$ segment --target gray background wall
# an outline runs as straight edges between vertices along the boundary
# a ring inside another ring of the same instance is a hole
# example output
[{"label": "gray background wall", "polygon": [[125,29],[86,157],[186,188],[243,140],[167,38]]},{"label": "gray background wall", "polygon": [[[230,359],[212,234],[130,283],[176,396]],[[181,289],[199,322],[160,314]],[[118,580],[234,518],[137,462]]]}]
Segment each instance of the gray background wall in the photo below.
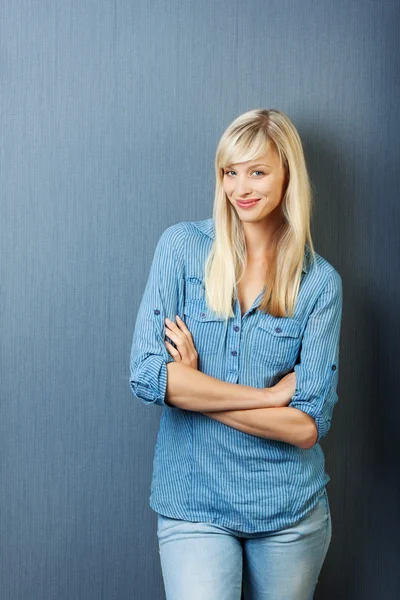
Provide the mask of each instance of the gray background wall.
[{"label": "gray background wall", "polygon": [[313,232],[316,249],[341,273],[344,284],[340,393],[330,434],[324,442],[333,525],[332,542],[319,581],[316,599],[392,600],[399,597],[399,451],[395,441],[399,431],[400,242],[399,165],[399,1],[313,0],[164,2],[144,0],[2,0],[0,7],[1,155],[0,275],[1,375],[0,461],[0,597],[4,600],[151,600],[164,597],[156,538],[156,516],[148,506],[152,458],[161,409],[142,405],[129,389],[129,353],[135,318],[158,237],[172,223],[212,216],[215,147],[225,127],[240,113],[256,107],[279,108],[291,117],[301,134],[316,197]]}]

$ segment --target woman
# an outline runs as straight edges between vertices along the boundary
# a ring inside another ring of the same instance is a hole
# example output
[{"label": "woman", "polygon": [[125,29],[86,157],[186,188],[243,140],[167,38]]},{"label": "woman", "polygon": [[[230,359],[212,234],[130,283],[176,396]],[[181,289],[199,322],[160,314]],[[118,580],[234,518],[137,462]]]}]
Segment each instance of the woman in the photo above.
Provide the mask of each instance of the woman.
[{"label": "woman", "polygon": [[331,519],[326,486],[331,477],[324,471],[324,455],[319,443],[327,434],[337,396],[339,345],[342,307],[342,279],[336,270],[313,249],[310,228],[312,195],[301,142],[292,121],[279,110],[252,110],[238,117],[223,133],[216,152],[216,191],[212,218],[195,222],[181,222],[167,228],[160,236],[136,321],[132,344],[130,385],[134,394],[146,403],[163,406],[154,458],[150,505],[158,514],[158,542],[167,600],[239,600],[243,589],[244,599],[311,600],[331,539]]}]

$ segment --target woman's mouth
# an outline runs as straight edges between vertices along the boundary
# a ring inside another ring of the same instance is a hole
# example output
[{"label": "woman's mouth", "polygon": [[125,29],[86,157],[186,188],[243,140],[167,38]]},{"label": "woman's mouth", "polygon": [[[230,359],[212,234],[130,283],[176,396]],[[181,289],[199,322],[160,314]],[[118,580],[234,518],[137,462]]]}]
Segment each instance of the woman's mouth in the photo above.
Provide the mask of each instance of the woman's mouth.
[{"label": "woman's mouth", "polygon": [[259,200],[260,199],[254,199],[256,200],[243,201],[237,200],[237,203],[239,207],[244,208],[250,208],[256,205]]}]

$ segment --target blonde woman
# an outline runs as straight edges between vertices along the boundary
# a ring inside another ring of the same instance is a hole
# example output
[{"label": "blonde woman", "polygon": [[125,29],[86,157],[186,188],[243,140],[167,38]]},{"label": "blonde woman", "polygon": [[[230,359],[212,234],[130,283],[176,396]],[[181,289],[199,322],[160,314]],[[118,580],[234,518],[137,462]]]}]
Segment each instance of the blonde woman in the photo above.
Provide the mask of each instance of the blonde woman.
[{"label": "blonde woman", "polygon": [[240,600],[242,593],[247,600],[311,600],[331,539],[331,518],[326,486],[329,480],[320,443],[328,432],[337,395],[342,298],[342,280],[336,269],[314,250],[310,229],[312,193],[299,134],[289,117],[279,110],[257,109],[242,114],[227,127],[218,144],[215,163],[216,187],[212,219],[170,225],[159,238],[134,329],[130,365],[130,383],[133,394],[145,403],[163,406],[154,458],[150,505],[158,515],[158,545],[167,600]]}]

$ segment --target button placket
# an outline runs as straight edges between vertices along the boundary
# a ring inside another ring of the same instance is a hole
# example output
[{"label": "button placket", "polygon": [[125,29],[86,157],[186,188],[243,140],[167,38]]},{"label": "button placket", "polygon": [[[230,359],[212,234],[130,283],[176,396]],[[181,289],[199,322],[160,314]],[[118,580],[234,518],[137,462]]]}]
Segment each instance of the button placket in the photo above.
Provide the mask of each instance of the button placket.
[{"label": "button placket", "polygon": [[[236,357],[238,353],[237,350],[232,350],[231,353],[231,355]],[[240,328],[238,325],[235,325],[233,328],[235,332],[238,332]],[[237,343],[239,343],[238,341]]]},{"label": "button placket", "polygon": [[[230,352],[231,360],[230,360],[228,376],[230,381],[234,382],[237,380],[238,368],[238,359],[236,358],[238,355],[238,350],[232,349]],[[229,345],[234,348],[238,348],[240,341],[240,337],[234,336],[231,334],[228,341]],[[236,302],[235,308],[236,318],[240,318],[240,306],[238,310],[238,302]],[[240,326],[236,324],[231,326],[234,332],[240,332]]]}]

